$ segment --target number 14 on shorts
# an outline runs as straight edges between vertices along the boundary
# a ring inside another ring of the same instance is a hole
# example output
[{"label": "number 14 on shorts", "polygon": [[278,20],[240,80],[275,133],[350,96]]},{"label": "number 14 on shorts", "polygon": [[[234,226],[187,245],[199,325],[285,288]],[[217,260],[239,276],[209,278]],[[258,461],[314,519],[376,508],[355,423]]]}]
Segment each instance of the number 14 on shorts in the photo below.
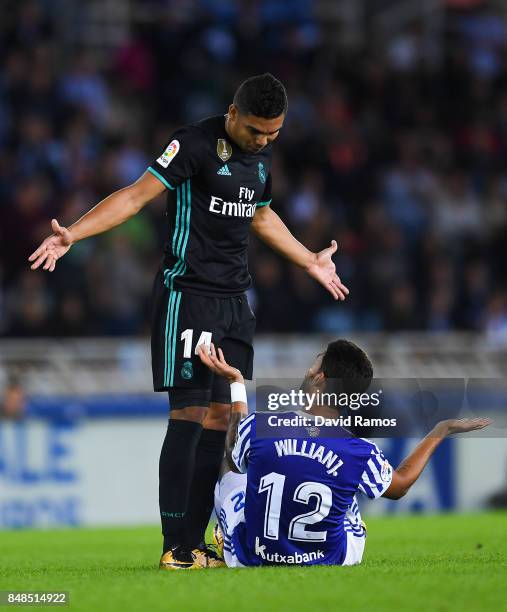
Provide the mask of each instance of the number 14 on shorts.
[{"label": "number 14 on shorts", "polygon": [[[193,329],[187,329],[181,333],[180,340],[184,342],[183,358],[190,359],[192,356],[192,347],[194,331]],[[200,345],[204,345],[208,347],[208,351],[211,344],[212,338],[212,332],[206,331],[202,331],[196,344],[194,351],[194,355],[198,355],[198,348]]]}]

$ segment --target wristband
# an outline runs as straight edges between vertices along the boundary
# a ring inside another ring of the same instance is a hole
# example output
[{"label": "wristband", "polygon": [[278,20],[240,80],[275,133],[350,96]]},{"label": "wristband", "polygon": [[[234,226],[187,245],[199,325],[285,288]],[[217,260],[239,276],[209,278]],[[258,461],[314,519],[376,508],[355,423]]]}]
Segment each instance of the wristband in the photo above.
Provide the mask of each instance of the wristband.
[{"label": "wristband", "polygon": [[234,382],[230,384],[231,396],[231,403],[238,402],[238,401],[247,404],[247,399],[246,388],[244,384],[239,382]]}]

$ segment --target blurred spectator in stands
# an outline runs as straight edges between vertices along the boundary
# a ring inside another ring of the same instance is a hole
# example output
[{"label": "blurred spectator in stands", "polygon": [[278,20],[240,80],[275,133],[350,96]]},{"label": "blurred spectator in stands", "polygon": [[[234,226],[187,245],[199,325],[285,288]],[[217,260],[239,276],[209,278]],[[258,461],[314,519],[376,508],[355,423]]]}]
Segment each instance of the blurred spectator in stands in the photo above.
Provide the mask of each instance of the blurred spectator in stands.
[{"label": "blurred spectator in stands", "polygon": [[37,174],[46,176],[50,178],[56,179],[58,169],[56,165],[59,160],[54,158],[53,154],[54,144],[52,130],[48,117],[43,115],[34,113],[26,113],[19,127],[20,131],[19,136],[19,144],[17,148],[15,161],[16,165],[16,171],[20,177],[29,177]]},{"label": "blurred spectator in stands", "polygon": [[507,346],[507,291],[497,291],[492,295],[487,304],[484,322],[484,328],[488,343],[492,346],[499,346],[503,347]]},{"label": "blurred spectator in stands", "polygon": [[289,203],[288,213],[290,218],[295,226],[303,226],[322,215],[323,210],[323,178],[321,173],[316,170],[307,170],[304,174],[298,188],[295,189]]},{"label": "blurred spectator in stands", "polygon": [[458,323],[459,327],[476,331],[480,330],[483,321],[485,316],[485,311],[491,284],[491,272],[484,260],[479,259],[474,261],[470,261],[465,267],[461,296],[459,300]]},{"label": "blurred spectator in stands", "polygon": [[145,39],[150,33],[143,30],[145,29],[138,28],[134,30],[132,37],[118,50],[116,57],[114,69],[116,76],[120,78],[121,85],[125,94],[149,94],[156,85],[157,87],[155,59],[153,50]]},{"label": "blurred spectator in stands", "polygon": [[387,331],[401,330],[402,331],[413,331],[421,328],[422,324],[422,314],[418,305],[414,289],[408,282],[400,282],[389,288],[387,303],[384,309],[383,318],[384,329]]},{"label": "blurred spectator in stands", "polygon": [[452,292],[449,288],[442,286],[433,291],[429,299],[429,310],[427,314],[427,319],[426,326],[429,332],[447,332],[453,329],[453,310],[453,296]]},{"label": "blurred spectator in stands", "polygon": [[389,296],[393,286],[407,281],[411,276],[411,263],[404,241],[402,232],[395,225],[387,223],[383,226],[379,226],[376,231],[370,233],[363,255],[363,261],[358,267],[364,276],[368,287],[367,293],[370,297],[370,304],[381,306],[390,300]]},{"label": "blurred spectator in stands", "polygon": [[493,78],[501,71],[503,54],[507,44],[507,27],[503,18],[486,5],[483,9],[473,12],[456,22],[463,36],[464,47],[467,51],[470,68],[479,76],[485,78]]},{"label": "blurred spectator in stands", "polygon": [[55,307],[55,312],[52,320],[50,324],[51,336],[60,337],[72,337],[85,336],[90,333],[90,327],[87,315],[85,299],[79,293],[71,291],[67,291],[59,297]]},{"label": "blurred spectator in stands", "polygon": [[417,146],[412,137],[405,135],[399,141],[399,162],[386,173],[384,184],[384,198],[386,209],[390,218],[399,226],[408,240],[415,240],[427,229],[428,217],[428,205],[435,191],[435,178],[422,164]]},{"label": "blurred spectator in stands", "polygon": [[291,323],[295,308],[289,292],[284,288],[283,277],[288,275],[284,269],[284,263],[270,253],[257,255],[255,263],[255,271],[256,281],[254,289],[256,306],[255,316],[259,325],[268,332],[281,333],[294,329]]},{"label": "blurred spectator in stands", "polygon": [[0,420],[20,420],[24,417],[26,404],[24,391],[18,377],[14,375],[8,377],[5,385],[1,392],[0,399]]},{"label": "blurred spectator in stands", "polygon": [[21,275],[17,284],[12,287],[8,292],[6,299],[7,318],[9,322],[7,330],[8,335],[21,337],[40,336],[48,336],[50,332],[49,322],[54,304],[54,299],[48,287],[48,282],[44,275],[35,275],[26,269]]},{"label": "blurred spectator in stands", "polygon": [[481,212],[482,217],[481,222],[485,238],[489,240],[493,238],[499,233],[505,234],[507,227],[507,182],[505,178],[498,175],[494,175],[487,184]]},{"label": "blurred spectator in stands", "polygon": [[100,74],[90,53],[85,50],[81,50],[74,58],[70,70],[64,74],[61,83],[61,93],[65,101],[85,109],[88,113],[94,124],[99,127],[105,127],[107,121],[109,116],[109,97],[104,77]]},{"label": "blurred spectator in stands", "polygon": [[6,308],[5,287],[3,265],[0,260],[0,336],[6,331],[8,323]]},{"label": "blurred spectator in stands", "polygon": [[92,186],[95,178],[94,173],[98,168],[100,161],[99,157],[100,153],[101,137],[97,131],[93,128],[86,113],[77,109],[72,108],[66,113],[61,130],[61,139],[56,142],[52,152],[57,162],[60,174],[59,181],[64,189],[74,189],[80,187],[88,188]]},{"label": "blurred spectator in stands", "polygon": [[22,47],[29,48],[40,40],[50,37],[54,31],[48,14],[45,12],[43,4],[37,0],[22,0],[18,3],[16,19],[9,22],[13,24],[10,32],[11,42]]},{"label": "blurred spectator in stands", "polygon": [[472,189],[469,181],[463,172],[455,171],[446,177],[444,183],[434,196],[433,205],[433,219],[435,231],[456,252],[460,252],[466,240],[478,238],[484,229],[482,225],[479,202]]},{"label": "blurred spectator in stands", "polygon": [[31,177],[29,176],[12,183],[13,195],[12,203],[2,203],[2,216],[0,226],[0,255],[5,266],[6,282],[15,281],[19,272],[27,270],[27,257],[33,249],[33,245],[47,234],[48,220],[53,214],[50,198],[51,194],[49,182],[41,175]]},{"label": "blurred spectator in stands", "polygon": [[133,136],[124,140],[119,145],[114,154],[115,162],[115,169],[118,180],[121,185],[127,185],[136,181],[144,172],[151,161],[142,149],[138,140]]}]

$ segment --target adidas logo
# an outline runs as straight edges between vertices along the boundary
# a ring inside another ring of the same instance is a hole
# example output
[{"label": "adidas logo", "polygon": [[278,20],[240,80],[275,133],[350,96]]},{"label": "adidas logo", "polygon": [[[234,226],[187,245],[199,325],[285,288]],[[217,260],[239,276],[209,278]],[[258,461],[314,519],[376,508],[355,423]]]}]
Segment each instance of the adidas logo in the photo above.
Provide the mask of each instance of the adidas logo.
[{"label": "adidas logo", "polygon": [[217,175],[227,176],[231,176],[231,173],[229,169],[227,164],[226,164],[220,168],[217,172]]}]

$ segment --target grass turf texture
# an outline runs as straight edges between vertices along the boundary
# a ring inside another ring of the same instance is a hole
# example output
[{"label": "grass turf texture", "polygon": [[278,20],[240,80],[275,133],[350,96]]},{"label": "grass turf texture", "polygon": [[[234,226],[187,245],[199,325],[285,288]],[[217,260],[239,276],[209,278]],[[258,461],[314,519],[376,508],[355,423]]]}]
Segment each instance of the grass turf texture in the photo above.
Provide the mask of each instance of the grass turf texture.
[{"label": "grass turf texture", "polygon": [[507,610],[506,590],[507,560],[507,513],[484,513],[471,515],[373,518],[367,521],[368,537],[363,565],[355,567],[281,567],[208,570],[185,572],[159,572],[157,568],[160,538],[158,529],[153,527],[0,532],[0,590],[47,591],[70,591],[70,609],[102,612],[147,610],[240,612],[254,610],[285,612],[332,610],[413,610],[436,611]]}]

